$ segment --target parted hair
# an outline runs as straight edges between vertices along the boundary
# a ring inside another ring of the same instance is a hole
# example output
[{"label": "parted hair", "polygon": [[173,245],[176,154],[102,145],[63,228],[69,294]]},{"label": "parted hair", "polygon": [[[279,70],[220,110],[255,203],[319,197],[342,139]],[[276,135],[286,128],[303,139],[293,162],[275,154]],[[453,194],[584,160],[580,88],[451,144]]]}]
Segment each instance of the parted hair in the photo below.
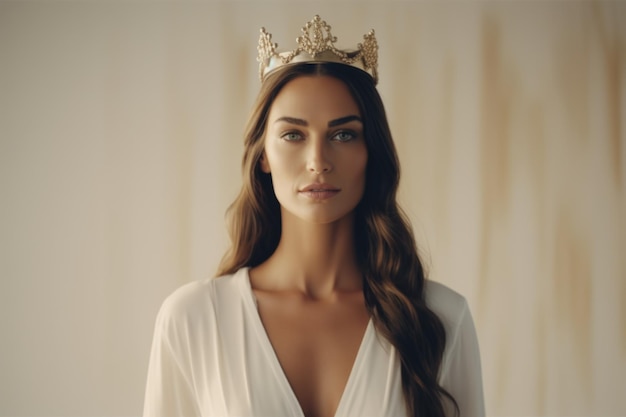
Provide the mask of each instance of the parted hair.
[{"label": "parted hair", "polygon": [[376,328],[396,349],[400,357],[402,385],[408,416],[444,417],[448,409],[460,412],[453,397],[439,385],[438,378],[446,342],[446,335],[442,322],[426,305],[424,291],[425,273],[408,219],[397,204],[396,196],[400,177],[399,162],[382,101],[372,79],[367,73],[347,65],[332,63],[308,63],[286,66],[269,75],[262,85],[244,134],[243,183],[239,194],[227,211],[227,222],[232,245],[221,261],[217,275],[231,274],[243,267],[255,267],[270,257],[278,245],[281,235],[281,221],[280,206],[275,196],[270,175],[262,172],[259,163],[264,151],[264,136],[270,107],[281,89],[290,81],[300,76],[330,76],[339,79],[347,86],[360,110],[368,156],[364,194],[354,213],[354,236],[357,258],[363,277],[363,289],[366,306]]}]

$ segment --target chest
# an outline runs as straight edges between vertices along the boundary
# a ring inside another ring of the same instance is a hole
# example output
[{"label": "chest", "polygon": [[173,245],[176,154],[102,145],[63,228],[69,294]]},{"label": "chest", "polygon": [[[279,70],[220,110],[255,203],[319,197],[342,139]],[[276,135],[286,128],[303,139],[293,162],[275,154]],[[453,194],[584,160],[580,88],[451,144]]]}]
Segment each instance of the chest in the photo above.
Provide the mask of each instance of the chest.
[{"label": "chest", "polygon": [[363,341],[369,318],[364,306],[357,304],[333,305],[296,303],[285,300],[281,301],[259,298],[259,313],[270,343],[282,370],[300,406],[306,417],[330,417],[334,416],[348,383]]},{"label": "chest", "polygon": [[[181,364],[196,396],[198,409],[202,417],[253,416],[278,416],[305,417],[330,414],[334,408],[334,417],[391,417],[406,416],[402,392],[399,360],[393,347],[376,332],[366,313],[350,309],[332,314],[316,311],[304,318],[290,311],[278,309],[271,311],[273,306],[264,304],[261,297],[252,298],[249,286],[244,286],[243,297],[238,286],[225,287],[214,299],[215,315],[208,321],[194,322],[187,325],[189,340],[180,348],[189,360]],[[354,325],[354,314],[359,317],[366,330]],[[333,343],[312,346],[313,341],[333,341]],[[358,338],[361,344],[358,348],[353,345]],[[347,371],[346,362],[353,367]],[[353,358],[357,348],[359,357]],[[309,381],[301,375],[310,375]],[[343,348],[352,343],[352,348]]]}]

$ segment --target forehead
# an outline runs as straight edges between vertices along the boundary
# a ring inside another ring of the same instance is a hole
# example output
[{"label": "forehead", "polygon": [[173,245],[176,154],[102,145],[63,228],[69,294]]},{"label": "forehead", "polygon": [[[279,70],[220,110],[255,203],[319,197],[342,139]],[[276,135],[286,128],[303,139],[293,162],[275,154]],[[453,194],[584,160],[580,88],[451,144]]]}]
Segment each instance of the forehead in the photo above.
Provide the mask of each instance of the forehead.
[{"label": "forehead", "polygon": [[339,79],[328,76],[301,76],[287,83],[281,90],[270,107],[269,118],[271,120],[284,116],[297,117],[307,120],[312,119],[325,119],[329,120],[348,115],[356,115],[361,116],[358,105],[352,96],[347,86]]}]

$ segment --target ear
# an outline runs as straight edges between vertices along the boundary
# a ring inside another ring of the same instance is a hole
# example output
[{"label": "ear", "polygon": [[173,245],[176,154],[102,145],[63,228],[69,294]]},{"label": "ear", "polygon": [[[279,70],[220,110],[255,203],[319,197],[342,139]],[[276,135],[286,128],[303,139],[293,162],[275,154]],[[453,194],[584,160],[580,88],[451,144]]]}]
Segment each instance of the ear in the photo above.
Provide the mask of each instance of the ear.
[{"label": "ear", "polygon": [[265,151],[262,154],[260,159],[259,162],[260,167],[263,172],[269,174],[271,171],[269,163],[266,156]]}]

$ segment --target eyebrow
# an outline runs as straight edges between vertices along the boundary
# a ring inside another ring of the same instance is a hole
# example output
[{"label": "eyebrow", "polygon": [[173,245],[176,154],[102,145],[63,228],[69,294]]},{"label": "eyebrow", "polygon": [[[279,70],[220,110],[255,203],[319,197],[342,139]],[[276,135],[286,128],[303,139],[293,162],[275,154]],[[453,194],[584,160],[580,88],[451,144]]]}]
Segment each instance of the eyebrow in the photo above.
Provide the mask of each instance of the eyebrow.
[{"label": "eyebrow", "polygon": [[[347,116],[332,120],[328,122],[328,127],[332,127],[337,126],[353,121],[357,121],[363,123],[360,117],[356,115]],[[286,122],[292,124],[303,126],[308,126],[308,122],[306,120],[292,117],[284,116],[276,119],[274,123],[281,122]]]},{"label": "eyebrow", "polygon": [[332,120],[328,123],[328,127],[332,127],[337,126],[353,121],[357,121],[361,123],[362,123],[362,121],[360,117],[356,115],[350,115],[345,117],[344,117],[333,120]]}]

